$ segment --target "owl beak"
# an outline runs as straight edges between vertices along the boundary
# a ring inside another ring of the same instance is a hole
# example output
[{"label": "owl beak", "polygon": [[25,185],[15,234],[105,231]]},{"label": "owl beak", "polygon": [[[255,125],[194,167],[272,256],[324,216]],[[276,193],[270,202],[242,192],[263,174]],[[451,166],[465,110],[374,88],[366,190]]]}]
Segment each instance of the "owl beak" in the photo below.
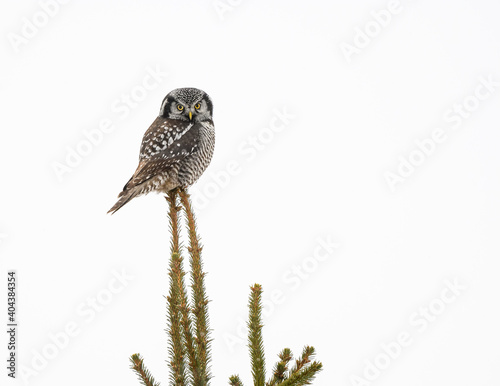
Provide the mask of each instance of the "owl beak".
[{"label": "owl beak", "polygon": [[192,120],[192,113],[193,112],[189,111],[189,119]]}]

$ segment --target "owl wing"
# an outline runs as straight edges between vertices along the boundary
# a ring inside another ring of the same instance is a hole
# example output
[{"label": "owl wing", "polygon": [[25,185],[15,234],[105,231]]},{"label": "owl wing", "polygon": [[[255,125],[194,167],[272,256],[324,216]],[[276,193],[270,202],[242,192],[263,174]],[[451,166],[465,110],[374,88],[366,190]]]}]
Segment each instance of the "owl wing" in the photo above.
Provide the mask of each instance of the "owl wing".
[{"label": "owl wing", "polygon": [[158,117],[146,132],[141,145],[139,166],[132,177],[124,187],[123,191],[142,184],[161,173],[177,167],[184,158],[198,151],[200,136],[199,134],[201,125],[198,123],[194,124],[189,122]]}]

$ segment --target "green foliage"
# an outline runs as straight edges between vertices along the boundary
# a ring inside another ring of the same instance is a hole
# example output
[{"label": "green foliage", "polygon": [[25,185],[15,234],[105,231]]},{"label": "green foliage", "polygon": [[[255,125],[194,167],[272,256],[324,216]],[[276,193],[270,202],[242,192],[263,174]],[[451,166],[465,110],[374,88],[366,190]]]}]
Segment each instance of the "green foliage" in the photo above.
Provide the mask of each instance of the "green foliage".
[{"label": "green foliage", "polygon": [[277,356],[281,359],[276,364],[273,371],[273,378],[265,384],[267,386],[273,386],[282,382],[287,378],[288,363],[292,360],[292,353],[290,349],[286,348]]},{"label": "green foliage", "polygon": [[[205,288],[203,266],[201,258],[202,247],[197,232],[195,219],[188,193],[181,189],[170,191],[166,198],[169,205],[169,215],[171,235],[171,255],[169,265],[170,286],[167,301],[167,330],[169,341],[168,346],[170,374],[170,386],[207,386],[210,381],[211,343],[208,313],[208,298]],[[279,360],[274,367],[272,377],[266,384],[265,379],[265,361],[262,331],[262,287],[256,283],[251,289],[249,300],[249,319],[247,325],[249,329],[248,341],[254,386],[274,386],[309,385],[322,368],[322,363],[311,360],[315,353],[313,347],[306,346],[300,358],[296,360],[293,367],[288,369],[293,355],[287,347],[278,355]],[[178,204],[179,197],[185,217],[189,240],[188,252],[191,270],[190,275],[191,301],[188,299],[180,240],[178,212],[182,209]],[[159,386],[143,363],[142,357],[138,354],[133,354],[130,359],[132,364],[131,368],[136,372],[142,384],[146,386]],[[244,386],[238,375],[232,375],[229,380],[229,384],[235,386]]]},{"label": "green foliage", "polygon": [[[322,363],[314,361],[310,363],[315,354],[315,349],[311,346],[304,347],[301,357],[295,361],[294,366],[289,371],[288,366],[292,358],[292,353],[289,348],[285,348],[278,354],[279,360],[274,367],[272,379],[265,383],[265,370],[264,347],[262,335],[262,323],[261,319],[262,305],[261,299],[262,295],[262,288],[259,284],[255,284],[251,289],[249,300],[249,346],[254,386],[273,386],[277,385],[286,386],[293,386],[310,385],[314,379],[318,372],[322,370]],[[236,374],[230,377],[230,385],[244,386]]]},{"label": "green foliage", "polygon": [[251,292],[249,300],[249,319],[248,324],[249,331],[248,344],[250,351],[252,374],[255,386],[265,386],[265,366],[264,347],[262,333],[262,319],[261,315],[262,307],[261,297],[262,293],[262,287],[258,284],[251,287]]},{"label": "green foliage", "polygon": [[[205,291],[204,278],[205,274],[202,270],[201,253],[201,247],[196,229],[195,220],[188,194],[182,190],[173,190],[167,195],[166,199],[169,204],[169,215],[171,236],[171,256],[169,266],[170,285],[167,300],[167,331],[169,338],[169,365],[171,369],[170,380],[170,385],[181,386],[204,386],[208,384],[211,377],[209,368],[210,356],[210,334],[208,316],[208,298]],[[189,245],[188,250],[190,257],[191,272],[192,306],[190,305],[184,278],[186,274],[183,267],[183,260],[180,245],[179,221],[178,214],[181,208],[178,204],[179,195],[183,206],[186,219],[189,237]],[[145,378],[139,373],[144,383]],[[149,373],[144,374],[150,377]]]},{"label": "green foliage", "polygon": [[[169,193],[167,200],[170,205],[169,215],[172,234],[172,251],[169,275],[170,279],[170,295],[167,299],[168,321],[168,329],[170,340],[170,363],[172,368],[171,385],[190,385],[201,386],[208,385],[210,377],[208,364],[210,359],[209,347],[208,310],[208,299],[205,292],[204,278],[205,274],[202,270],[201,257],[201,248],[196,230],[196,226],[189,197],[184,190],[176,190]],[[179,230],[177,213],[180,209],[177,205],[177,197],[179,193],[186,217],[189,236],[189,248],[191,271],[191,282],[193,307],[190,306],[184,280],[183,260],[179,248]],[[189,366],[184,366],[187,360]]]},{"label": "green foliage", "polygon": [[189,248],[191,272],[191,284],[193,304],[193,308],[192,312],[194,316],[196,336],[196,349],[197,367],[199,371],[198,379],[195,379],[194,385],[207,385],[211,377],[208,366],[211,359],[210,354],[209,323],[208,318],[208,297],[205,289],[203,268],[201,258],[201,251],[202,249],[197,232],[195,218],[188,195],[184,190],[181,190],[179,195],[185,212],[189,236]]},{"label": "green foliage", "polygon": [[171,385],[185,385],[188,377],[185,360],[186,351],[191,353],[192,349],[190,344],[184,344],[184,342],[192,343],[189,322],[185,320],[186,308],[186,291],[184,281],[183,260],[180,253],[178,208],[176,204],[176,193],[171,191],[166,198],[169,203],[169,213],[170,227],[172,236],[170,265],[169,269],[170,283],[169,295],[167,298],[167,332],[169,335],[169,353],[171,370]]},{"label": "green foliage", "polygon": [[169,335],[169,353],[171,370],[171,385],[184,385],[186,381],[187,376],[186,372],[185,359],[184,360],[186,350],[183,344],[183,333],[181,325],[181,320],[182,316],[180,311],[181,303],[181,291],[183,291],[182,270],[182,259],[178,253],[172,253],[171,257],[169,274],[170,278],[170,286],[169,295],[167,298],[167,318],[168,322],[167,331]]},{"label": "green foliage", "polygon": [[143,358],[138,354],[133,354],[130,359],[131,363],[132,363],[131,367],[137,374],[142,384],[146,386],[159,386],[160,384],[156,382],[149,372],[147,368],[143,365]]},{"label": "green foliage", "polygon": [[308,366],[297,372],[290,375],[288,379],[287,379],[280,384],[283,386],[293,386],[310,385],[312,381],[315,377],[318,372],[322,370],[322,366],[321,362],[317,362],[315,361]]},{"label": "green foliage", "polygon": [[234,375],[230,377],[230,382],[228,383],[232,386],[243,386],[243,384],[240,379],[239,376],[235,375]]}]

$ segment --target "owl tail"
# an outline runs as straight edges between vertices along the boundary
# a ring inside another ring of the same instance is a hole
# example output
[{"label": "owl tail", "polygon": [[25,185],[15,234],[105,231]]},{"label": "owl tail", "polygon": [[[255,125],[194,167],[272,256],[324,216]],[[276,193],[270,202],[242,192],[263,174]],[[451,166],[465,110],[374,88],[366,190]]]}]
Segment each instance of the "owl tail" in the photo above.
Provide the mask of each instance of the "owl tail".
[{"label": "owl tail", "polygon": [[107,213],[109,213],[113,214],[131,200],[138,195],[139,191],[137,189],[131,188],[133,189],[122,191],[119,195],[119,199],[115,204]]}]

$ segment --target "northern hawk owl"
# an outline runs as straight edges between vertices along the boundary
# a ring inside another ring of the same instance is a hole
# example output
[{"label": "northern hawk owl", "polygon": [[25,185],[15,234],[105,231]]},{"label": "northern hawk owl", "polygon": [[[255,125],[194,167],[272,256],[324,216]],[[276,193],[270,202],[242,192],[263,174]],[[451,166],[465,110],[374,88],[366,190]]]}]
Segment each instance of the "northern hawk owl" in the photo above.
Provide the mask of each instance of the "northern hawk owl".
[{"label": "northern hawk owl", "polygon": [[119,195],[119,199],[116,203],[108,212],[114,213],[133,198],[154,191],[162,193],[166,193],[178,187],[184,188],[194,183],[203,173],[211,161],[215,142],[215,133],[212,118],[213,105],[211,99],[204,91],[193,88],[180,88],[172,91],[165,97],[162,103],[159,115],[145,133],[141,144],[138,167]]}]

